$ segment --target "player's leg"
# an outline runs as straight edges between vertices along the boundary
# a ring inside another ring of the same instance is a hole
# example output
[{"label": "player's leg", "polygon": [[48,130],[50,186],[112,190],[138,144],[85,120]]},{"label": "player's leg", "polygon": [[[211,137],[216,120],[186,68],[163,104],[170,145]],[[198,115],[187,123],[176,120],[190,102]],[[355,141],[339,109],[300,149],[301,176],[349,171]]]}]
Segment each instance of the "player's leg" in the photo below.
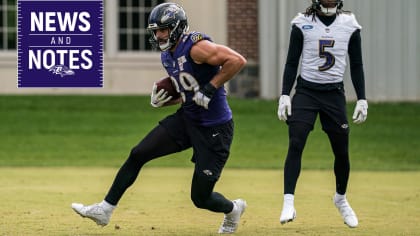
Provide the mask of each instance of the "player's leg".
[{"label": "player's leg", "polygon": [[334,90],[332,91],[326,92],[321,101],[323,105],[320,114],[320,120],[323,130],[327,133],[335,159],[334,162],[334,171],[336,179],[336,192],[339,194],[344,195],[346,192],[350,169],[349,154],[348,150],[349,140],[349,128],[346,109],[346,103],[344,93],[342,90]]},{"label": "player's leg", "polygon": [[[177,114],[174,114],[161,121],[159,125],[156,127],[142,140],[132,149],[128,158],[119,170],[109,191],[105,198],[101,203],[85,206],[79,203],[73,203],[72,207],[77,213],[83,217],[87,217],[93,220],[99,225],[107,225],[110,219],[112,212],[125,192],[134,182],[144,164],[153,159],[186,149],[190,146],[185,140],[186,135],[178,129],[183,126]],[[176,132],[177,137],[173,136]]]},{"label": "player's leg", "polygon": [[284,171],[284,193],[283,206],[280,218],[280,222],[283,224],[293,221],[296,217],[296,211],[294,207],[294,195],[297,182],[300,174],[301,166],[302,153],[308,136],[313,127],[306,123],[298,122],[294,122],[289,124],[289,146],[288,151],[285,162]]},{"label": "player's leg", "polygon": [[333,198],[335,206],[337,207],[345,223],[350,227],[356,227],[358,224],[357,216],[349,204],[346,198],[346,194],[349,177],[350,169],[349,153],[348,149],[349,143],[349,127],[347,118],[345,97],[342,91],[331,91],[329,97],[325,99],[325,104],[327,104],[320,113],[320,120],[324,131],[327,133],[335,159],[334,162],[334,171],[336,182],[336,192]]},{"label": "player's leg", "polygon": [[100,203],[85,206],[79,203],[73,203],[72,207],[77,213],[83,217],[87,217],[95,221],[99,225],[107,225],[114,209],[126,190],[133,184],[137,177],[142,166],[149,161],[155,158],[178,151],[180,151],[180,148],[167,133],[166,129],[163,126],[159,125],[151,131],[141,142],[132,149],[128,158],[119,170],[107,195],[106,195],[105,200]]},{"label": "player's leg", "polygon": [[213,192],[214,187],[219,178],[230,153],[230,147],[233,136],[233,121],[228,122],[228,123],[214,127],[210,127],[188,126],[187,130],[190,135],[193,148],[193,155],[192,160],[195,164],[195,166],[191,188],[191,198],[193,202],[198,208],[207,209],[211,211],[229,213],[233,207],[233,203],[224,197],[219,193]]},{"label": "player's leg", "polygon": [[280,218],[280,222],[283,224],[293,221],[296,217],[296,211],[294,207],[294,194],[298,178],[300,174],[302,154],[309,134],[313,127],[314,122],[315,122],[318,110],[317,104],[315,103],[312,95],[312,91],[301,89],[296,91],[296,93],[292,101],[292,115],[288,120],[289,145],[284,167],[284,193],[283,206]]},{"label": "player's leg", "polygon": [[202,209],[206,209],[215,212],[225,213],[224,219],[219,229],[218,233],[234,233],[237,229],[241,216],[245,210],[246,206],[246,201],[242,199],[237,199],[232,201],[227,199],[220,193],[213,191],[215,185],[217,181],[216,179],[203,173],[199,173],[194,171],[192,182],[191,191],[191,198],[195,206]]},{"label": "player's leg", "polygon": [[334,162],[334,172],[336,180],[336,193],[343,195],[346,193],[349,176],[350,170],[350,164],[348,150],[348,142],[349,144],[348,134],[328,133],[328,135],[335,159]]},{"label": "player's leg", "polygon": [[307,140],[308,136],[313,127],[305,123],[295,122],[289,124],[289,146],[288,151],[285,162],[284,171],[284,194],[294,194],[296,186],[297,181],[300,174],[301,166],[302,153]]},{"label": "player's leg", "polygon": [[246,201],[239,199],[232,201],[226,198],[220,193],[213,191],[216,183],[220,177],[222,171],[229,156],[231,143],[233,138],[233,120],[226,123],[213,127],[205,127],[189,126],[188,129],[192,142],[194,153],[192,158],[195,163],[195,167],[193,177],[191,188],[191,198],[196,207],[209,210],[215,212],[225,213],[224,221],[219,229],[219,233],[231,233],[235,232],[238,226],[240,218],[246,207]]},{"label": "player's leg", "polygon": [[217,181],[215,178],[210,177],[203,173],[198,173],[194,171],[191,188],[191,198],[195,206],[202,209],[206,209],[215,212],[219,212],[228,213],[232,211],[233,207],[233,203],[227,199],[221,194],[213,191],[215,185]]},{"label": "player's leg", "polygon": [[124,164],[120,168],[108,193],[104,200],[113,205],[117,205],[120,199],[128,187],[132,185],[136,179],[142,167],[148,162],[156,158],[177,152],[182,151],[182,149],[168,133],[167,129],[160,125],[158,125],[138,144],[132,149],[128,158]]},{"label": "player's leg", "polygon": [[334,165],[334,171],[336,179],[336,192],[334,196],[334,204],[338,209],[345,223],[350,227],[357,227],[358,223],[357,217],[347,200],[346,195],[347,186],[349,178],[350,169],[350,165],[348,151],[348,134],[327,133],[334,153],[335,158]]},{"label": "player's leg", "polygon": [[336,192],[333,198],[334,204],[338,209],[345,223],[350,227],[357,227],[358,223],[357,217],[355,213],[348,202],[346,196],[346,192],[349,178],[350,168],[350,164],[348,150],[348,134],[333,133],[329,132],[328,135],[333,151],[335,157],[334,166],[334,170],[336,181]]}]

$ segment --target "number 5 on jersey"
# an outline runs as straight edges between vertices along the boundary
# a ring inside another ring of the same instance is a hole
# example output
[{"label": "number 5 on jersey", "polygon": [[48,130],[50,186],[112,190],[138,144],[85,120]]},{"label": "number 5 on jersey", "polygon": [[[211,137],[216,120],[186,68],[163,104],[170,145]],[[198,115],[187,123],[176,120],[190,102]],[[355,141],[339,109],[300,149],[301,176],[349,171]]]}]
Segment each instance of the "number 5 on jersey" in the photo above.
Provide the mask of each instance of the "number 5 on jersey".
[{"label": "number 5 on jersey", "polygon": [[330,48],[334,47],[335,40],[319,40],[319,56],[326,59],[324,65],[318,67],[319,71],[324,71],[328,70],[333,67],[335,63],[335,59],[334,55],[330,52],[326,51],[326,48]]}]

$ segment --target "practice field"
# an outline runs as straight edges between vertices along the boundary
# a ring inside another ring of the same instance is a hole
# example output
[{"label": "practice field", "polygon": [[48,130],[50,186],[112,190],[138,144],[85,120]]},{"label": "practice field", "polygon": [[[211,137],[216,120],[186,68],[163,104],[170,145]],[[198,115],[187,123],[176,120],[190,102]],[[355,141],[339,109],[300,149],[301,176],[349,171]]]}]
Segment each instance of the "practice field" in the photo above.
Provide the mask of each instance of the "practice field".
[{"label": "practice field", "polygon": [[[178,106],[155,109],[150,106],[150,98],[137,96],[0,96],[0,166],[92,166],[119,167],[127,156],[131,148],[155,126],[160,119],[173,112]],[[399,171],[404,170],[420,171],[420,144],[419,124],[420,116],[420,103],[403,103],[381,104],[370,103],[368,120],[362,125],[349,124],[351,132],[350,143],[350,155],[353,170]],[[235,124],[235,134],[227,167],[277,169],[282,168],[287,151],[288,143],[287,125],[277,119],[277,101],[253,100],[230,98],[229,102],[232,108]],[[303,169],[331,169],[333,157],[329,141],[317,122],[314,130],[309,136],[302,163]],[[156,166],[185,167],[190,165],[190,154],[181,153],[172,156],[183,158],[165,158],[152,163]],[[354,107],[354,103],[348,103],[348,116],[350,120]]]},{"label": "practice field", "polygon": [[[189,199],[189,191],[192,168],[164,168],[146,167],[135,184],[129,189],[114,212],[109,225],[103,228],[88,219],[84,219],[75,214],[70,207],[71,202],[91,203],[102,200],[117,170],[113,168],[76,168],[72,167],[36,168],[11,167],[0,169],[0,200],[1,204],[0,225],[0,235],[169,235],[190,236],[205,235],[215,235],[222,220],[222,215],[195,208]],[[318,171],[306,170],[302,172],[296,196],[297,219],[291,223],[282,226],[278,221],[282,203],[282,172],[278,170],[249,170],[226,169],[216,189],[230,198],[240,197],[247,200],[248,206],[236,235],[367,235],[420,235],[420,187],[417,181],[420,177],[420,172],[373,172],[357,171],[352,173],[350,180],[349,199],[359,218],[359,228],[351,229],[345,226],[331,199],[334,191],[333,174],[329,171]]]},{"label": "practice field", "polygon": [[[160,119],[173,112],[178,107],[152,108],[149,104],[150,97],[145,96],[1,96],[0,97],[0,236],[5,235],[169,235],[190,236],[215,235],[224,215],[195,208],[190,200],[190,185],[193,167],[190,161],[191,150],[175,154],[147,163],[139,178],[123,197],[108,226],[101,228],[94,223],[75,214],[70,207],[71,202],[94,203],[103,199],[118,169],[125,160],[131,148],[155,126]],[[359,218],[359,228],[349,229],[343,222],[332,202],[334,192],[333,157],[330,145],[318,122],[310,135],[303,155],[301,176],[297,187],[296,198],[297,220],[284,226],[279,223],[283,191],[283,166],[288,146],[287,125],[277,119],[277,101],[256,100],[229,98],[235,121],[235,134],[228,163],[216,188],[230,199],[245,198],[249,204],[236,235],[367,235],[420,235],[420,157],[420,137],[418,129],[420,117],[420,103],[370,103],[367,123],[360,125],[351,124],[350,148],[351,169],[348,198]],[[348,103],[348,116],[350,120],[355,103]]]}]

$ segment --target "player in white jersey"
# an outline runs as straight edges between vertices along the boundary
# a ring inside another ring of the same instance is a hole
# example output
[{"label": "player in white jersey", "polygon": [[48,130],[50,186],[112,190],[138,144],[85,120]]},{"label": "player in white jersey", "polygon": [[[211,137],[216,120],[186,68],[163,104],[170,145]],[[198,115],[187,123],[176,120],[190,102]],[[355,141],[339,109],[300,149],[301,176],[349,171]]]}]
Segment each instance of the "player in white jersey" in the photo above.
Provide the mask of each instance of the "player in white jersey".
[{"label": "player in white jersey", "polygon": [[[336,191],[333,200],[345,223],[350,227],[357,227],[358,221],[355,213],[347,201],[346,193],[350,170],[348,147],[349,141],[349,127],[346,115],[346,102],[343,81],[343,77],[346,66],[346,58],[349,54],[351,77],[358,100],[353,115],[353,121],[358,124],[366,121],[368,105],[365,94],[365,87],[360,33],[361,27],[352,13],[342,10],[343,1],[335,0],[313,0],[312,5],[308,7],[305,13],[299,13],[292,21],[292,27],[288,54],[283,77],[282,95],[279,100],[278,115],[279,119],[287,122],[289,131],[289,147],[284,168],[284,200],[280,220],[282,224],[295,220],[296,212],[294,205],[294,195],[297,181],[300,173],[302,154],[307,138],[319,114],[323,130],[327,134],[335,157],[334,166],[334,171],[336,183]],[[297,82],[294,95],[291,102],[290,95],[297,76]],[[299,77],[297,73],[301,57],[301,67]]]}]

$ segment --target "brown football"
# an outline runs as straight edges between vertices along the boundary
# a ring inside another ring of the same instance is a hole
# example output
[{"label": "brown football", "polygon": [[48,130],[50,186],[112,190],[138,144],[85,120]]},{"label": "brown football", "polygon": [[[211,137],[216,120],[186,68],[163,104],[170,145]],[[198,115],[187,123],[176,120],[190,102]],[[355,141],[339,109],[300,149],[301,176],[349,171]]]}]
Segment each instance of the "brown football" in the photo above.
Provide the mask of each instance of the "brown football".
[{"label": "brown football", "polygon": [[157,92],[158,92],[162,89],[163,89],[168,92],[168,95],[173,97],[172,98],[171,100],[179,99],[178,98],[180,97],[180,93],[177,92],[175,87],[170,77],[165,77],[156,82],[157,88]]}]

